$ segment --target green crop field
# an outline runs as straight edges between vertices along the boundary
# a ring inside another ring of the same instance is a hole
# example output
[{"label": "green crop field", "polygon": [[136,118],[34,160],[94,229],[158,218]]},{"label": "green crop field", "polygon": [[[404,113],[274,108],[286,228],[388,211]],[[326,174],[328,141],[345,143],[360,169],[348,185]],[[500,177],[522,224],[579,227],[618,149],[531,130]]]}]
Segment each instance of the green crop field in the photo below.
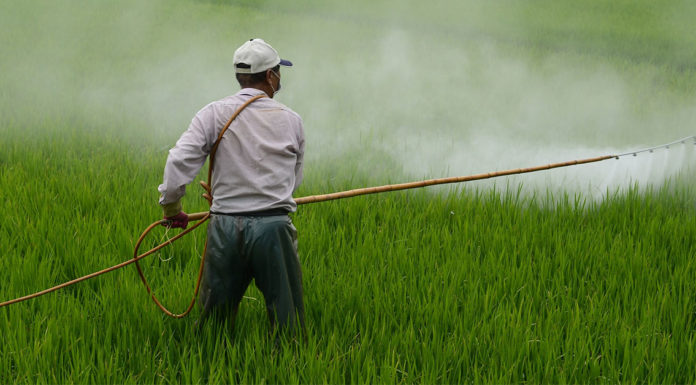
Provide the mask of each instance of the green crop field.
[{"label": "green crop field", "polygon": [[[696,6],[690,1],[609,0],[338,1],[300,0],[293,2],[208,0],[98,1],[0,0],[0,302],[23,296],[128,260],[141,230],[161,217],[157,191],[168,151],[201,106],[239,90],[231,66],[232,53],[246,38],[263,37],[296,65],[283,71],[283,90],[277,98],[304,117],[307,145],[305,180],[296,197],[362,187],[531,166],[640,149],[696,134]],[[235,328],[212,322],[199,333],[193,332],[199,309],[180,321],[164,316],[149,298],[133,265],[29,301],[0,308],[0,383],[696,383],[696,147],[691,143],[602,163],[464,185],[395,192],[301,206],[292,218],[298,229],[307,321],[306,342],[271,338],[262,294],[252,285],[243,299]],[[191,297],[206,233],[204,228],[141,263],[156,293],[173,311],[183,311]],[[207,210],[196,180],[183,201],[188,213]],[[145,242],[150,246],[176,233],[160,229]]]}]

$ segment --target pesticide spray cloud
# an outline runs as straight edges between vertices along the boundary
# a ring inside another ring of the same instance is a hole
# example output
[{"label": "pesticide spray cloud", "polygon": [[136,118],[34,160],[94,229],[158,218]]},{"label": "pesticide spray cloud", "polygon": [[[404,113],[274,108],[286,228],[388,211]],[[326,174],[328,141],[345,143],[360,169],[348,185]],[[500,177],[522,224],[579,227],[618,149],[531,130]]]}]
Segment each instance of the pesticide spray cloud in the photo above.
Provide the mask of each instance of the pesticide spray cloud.
[{"label": "pesticide spray cloud", "polygon": [[[656,67],[650,51],[641,51],[645,41],[638,39],[631,50],[616,49],[627,45],[620,34],[601,40],[607,50],[595,49],[598,37],[573,38],[567,22],[547,27],[538,20],[552,20],[559,5],[507,4],[506,8],[475,0],[427,3],[414,1],[341,3],[306,0],[280,5],[267,2],[185,1],[97,3],[64,2],[58,5],[46,0],[3,4],[3,45],[11,53],[0,58],[4,75],[0,75],[2,113],[16,122],[38,114],[78,117],[97,130],[109,120],[134,137],[144,137],[168,149],[199,108],[238,89],[230,62],[235,48],[249,37],[263,37],[296,65],[283,73],[284,91],[278,99],[303,115],[307,136],[307,166],[310,176],[312,167],[338,166],[375,184],[487,172],[618,153],[662,143],[694,134],[690,125],[696,116],[693,93],[673,88],[666,82],[664,69],[682,60],[685,45],[677,39],[684,33],[660,36],[660,43],[669,42],[676,52]],[[475,186],[522,183],[526,190],[568,190],[600,197],[607,191],[633,183],[656,184],[694,164],[694,149],[688,146],[622,160],[479,183]],[[653,22],[679,26],[689,13],[674,5]],[[598,16],[579,12],[575,17],[596,20]],[[652,27],[664,32],[661,24]]]},{"label": "pesticide spray cloud", "polygon": [[[332,29],[338,37],[318,51],[302,52],[301,56],[334,69],[329,76],[317,76],[312,67],[299,77],[310,81],[310,93],[292,101],[311,112],[306,119],[309,126],[326,132],[312,131],[322,143],[316,157],[343,157],[354,152],[387,154],[392,161],[383,166],[408,176],[409,180],[481,173],[619,153],[666,142],[693,134],[693,93],[674,92],[662,82],[660,68],[639,61],[635,63],[600,52],[587,54],[566,44],[562,49],[544,50],[522,46],[470,29],[428,24],[426,20],[446,17],[439,11],[430,9],[417,20],[405,10],[399,17],[385,17],[384,27],[364,37],[359,31],[343,32],[335,24]],[[634,159],[583,166],[477,183],[478,186],[522,184],[526,191],[570,191],[601,198],[609,191],[633,185],[660,185],[668,178],[694,165],[694,146],[683,147],[639,156]],[[485,24],[498,14],[486,14],[479,2],[459,2],[460,7],[483,12],[481,24]],[[365,157],[364,171],[379,172],[380,166],[370,157]],[[523,19],[516,24],[506,21],[509,28],[524,32],[528,27]],[[340,59],[333,61],[325,54],[341,46]],[[313,98],[325,103],[304,107],[302,102]],[[349,43],[336,43],[344,40],[361,42],[354,50]]]}]

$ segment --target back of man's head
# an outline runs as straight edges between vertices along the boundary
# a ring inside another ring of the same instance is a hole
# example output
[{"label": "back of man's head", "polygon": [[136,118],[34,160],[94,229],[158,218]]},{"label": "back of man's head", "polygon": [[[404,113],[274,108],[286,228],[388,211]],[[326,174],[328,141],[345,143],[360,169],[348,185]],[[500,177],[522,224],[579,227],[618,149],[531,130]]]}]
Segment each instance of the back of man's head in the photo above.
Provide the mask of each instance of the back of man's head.
[{"label": "back of man's head", "polygon": [[[238,82],[242,88],[247,88],[260,85],[266,83],[266,78],[267,70],[256,73],[236,73],[236,78]],[[280,66],[276,65],[275,67],[271,68],[271,70],[277,73],[279,70]]]},{"label": "back of man's head", "polygon": [[265,82],[267,70],[270,69],[277,73],[280,65],[287,66],[292,66],[292,62],[280,58],[276,50],[262,39],[252,39],[246,42],[235,51],[233,59],[233,63],[235,67],[236,77],[242,87],[246,87],[260,84]]}]

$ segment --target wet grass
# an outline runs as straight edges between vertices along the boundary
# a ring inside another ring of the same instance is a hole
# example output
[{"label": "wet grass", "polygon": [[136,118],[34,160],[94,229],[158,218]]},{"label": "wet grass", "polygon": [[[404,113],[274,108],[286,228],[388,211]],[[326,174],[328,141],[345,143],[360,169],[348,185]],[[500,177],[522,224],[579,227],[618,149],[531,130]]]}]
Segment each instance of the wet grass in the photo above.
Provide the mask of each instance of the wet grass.
[{"label": "wet grass", "polygon": [[[293,218],[300,232],[300,257],[303,263],[308,325],[308,344],[286,343],[277,348],[269,336],[262,295],[252,287],[244,300],[235,330],[215,324],[198,336],[192,332],[195,315],[183,320],[166,319],[147,298],[133,267],[0,311],[2,336],[2,382],[386,382],[553,382],[618,381],[687,382],[694,381],[695,272],[696,217],[693,187],[681,179],[660,188],[613,193],[601,202],[587,203],[579,196],[534,199],[510,192],[470,188],[457,192],[418,190],[303,206]],[[117,263],[129,257],[137,232],[159,216],[152,197],[138,191],[157,183],[162,156],[128,155],[122,144],[88,136],[76,140],[64,135],[67,126],[32,143],[32,152],[23,151],[30,142],[18,135],[2,138],[5,155],[0,189],[13,199],[3,200],[0,227],[2,299],[17,297]],[[190,297],[202,240],[202,232],[165,253],[143,263],[157,293],[175,310],[183,308]],[[186,204],[193,212],[205,209],[203,199],[189,193]],[[300,193],[314,188],[311,179]],[[60,156],[51,156],[60,147]]]}]

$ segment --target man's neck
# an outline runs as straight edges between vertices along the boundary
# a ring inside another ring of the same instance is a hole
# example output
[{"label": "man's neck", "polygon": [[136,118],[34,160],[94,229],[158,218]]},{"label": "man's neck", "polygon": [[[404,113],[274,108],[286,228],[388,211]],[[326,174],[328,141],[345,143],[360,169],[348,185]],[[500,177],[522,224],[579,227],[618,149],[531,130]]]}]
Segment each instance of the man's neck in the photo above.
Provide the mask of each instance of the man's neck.
[{"label": "man's neck", "polygon": [[253,85],[249,85],[243,88],[250,88],[259,90],[265,92],[268,97],[273,98],[274,94],[274,92],[272,88],[271,88],[269,84],[257,84]]}]

